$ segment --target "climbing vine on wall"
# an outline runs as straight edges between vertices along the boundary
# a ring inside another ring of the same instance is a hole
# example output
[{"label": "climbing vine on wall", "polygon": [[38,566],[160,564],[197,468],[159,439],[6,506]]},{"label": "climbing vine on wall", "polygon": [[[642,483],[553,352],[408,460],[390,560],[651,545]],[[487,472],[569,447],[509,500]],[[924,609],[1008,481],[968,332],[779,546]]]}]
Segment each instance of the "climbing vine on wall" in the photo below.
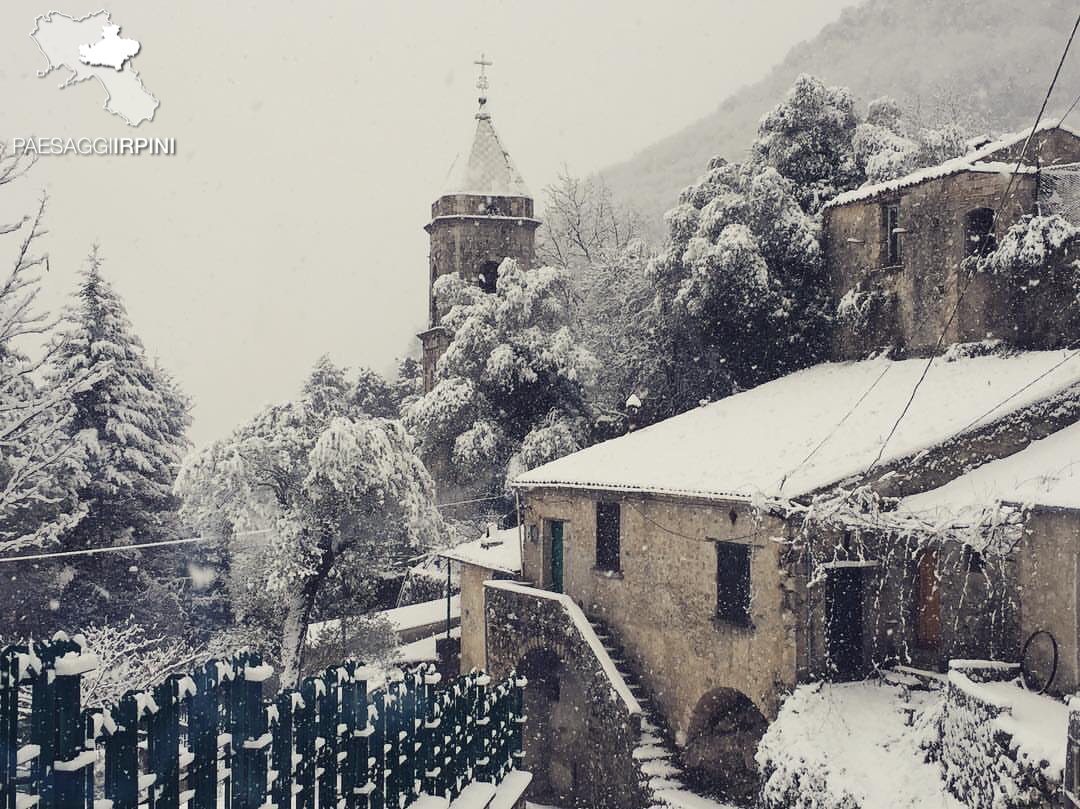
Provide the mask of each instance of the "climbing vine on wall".
[{"label": "climbing vine on wall", "polygon": [[[807,592],[812,604],[831,567],[865,564],[876,572],[863,580],[869,609],[865,619],[873,664],[912,661],[912,614],[903,606],[914,603],[917,593],[917,568],[925,553],[936,554],[935,585],[940,591],[946,585],[955,602],[947,615],[954,638],[972,641],[972,623],[979,623],[991,657],[1008,652],[1007,639],[1016,608],[1008,571],[1009,560],[1024,532],[1022,511],[1003,505],[977,510],[937,522],[922,516],[896,509],[896,499],[882,497],[866,485],[817,495],[805,503],[772,503],[769,510],[781,509],[798,527],[789,540],[788,562],[802,568],[807,578]],[[805,610],[808,637],[813,637],[815,609]],[[834,670],[827,643],[823,653],[827,667]]]}]

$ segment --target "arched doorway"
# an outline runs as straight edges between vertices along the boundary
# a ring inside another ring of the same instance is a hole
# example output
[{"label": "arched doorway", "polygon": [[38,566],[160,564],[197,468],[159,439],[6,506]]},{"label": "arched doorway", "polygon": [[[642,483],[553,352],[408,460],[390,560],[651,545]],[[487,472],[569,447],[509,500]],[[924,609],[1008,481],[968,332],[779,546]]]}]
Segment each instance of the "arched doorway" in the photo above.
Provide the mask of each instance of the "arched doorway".
[{"label": "arched doorway", "polygon": [[741,692],[730,688],[719,688],[705,694],[698,702],[692,714],[683,756],[687,774],[701,789],[719,793],[729,798],[739,799],[754,796],[758,787],[758,775],[754,757],[758,745],[769,723],[751,700]]},{"label": "arched doorway", "polygon": [[524,760],[523,767],[533,775],[528,797],[541,803],[563,806],[579,805],[582,799],[588,797],[588,785],[583,777],[583,765],[589,756],[587,733],[584,722],[587,712],[585,689],[581,678],[554,652],[546,648],[538,648],[527,653],[516,669],[529,680],[524,695],[526,721],[523,736]]}]

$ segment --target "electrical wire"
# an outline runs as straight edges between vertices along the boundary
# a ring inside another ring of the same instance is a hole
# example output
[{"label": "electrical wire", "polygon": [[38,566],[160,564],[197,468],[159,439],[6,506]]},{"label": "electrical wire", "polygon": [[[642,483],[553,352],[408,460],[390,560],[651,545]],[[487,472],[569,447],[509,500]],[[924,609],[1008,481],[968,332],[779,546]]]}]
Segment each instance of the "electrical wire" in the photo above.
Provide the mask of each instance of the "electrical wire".
[{"label": "electrical wire", "polygon": [[1046,377],[1070,360],[1080,354],[1080,348],[1070,353],[1061,360],[1008,396],[994,405],[985,412],[971,421],[960,430],[959,433],[965,432],[1014,398]]},{"label": "electrical wire", "polygon": [[[111,552],[121,552],[148,548],[179,545],[210,541],[212,537],[199,536],[181,539],[160,541],[118,546],[109,546],[94,548],[27,555],[0,557],[0,563],[20,561],[30,561],[82,555],[90,555]],[[261,534],[270,532],[276,529],[260,529],[253,531],[238,532],[231,535],[234,537]]]}]

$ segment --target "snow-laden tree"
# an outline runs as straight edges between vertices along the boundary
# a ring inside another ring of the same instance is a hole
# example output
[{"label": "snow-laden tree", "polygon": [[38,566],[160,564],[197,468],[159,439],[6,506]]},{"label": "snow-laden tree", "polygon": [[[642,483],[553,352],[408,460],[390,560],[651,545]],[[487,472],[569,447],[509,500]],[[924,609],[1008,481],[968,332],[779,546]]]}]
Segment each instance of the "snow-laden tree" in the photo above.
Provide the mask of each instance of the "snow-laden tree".
[{"label": "snow-laden tree", "polygon": [[70,307],[66,312],[61,345],[51,361],[50,378],[59,383],[90,372],[98,375],[94,383],[74,396],[74,427],[93,436],[87,461],[90,480],[80,488],[80,499],[89,506],[89,518],[65,538],[65,544],[84,546],[122,544],[152,535],[161,528],[178,504],[171,487],[188,443],[184,434],[190,420],[188,402],[173,380],[149,359],[130,322],[122,300],[102,274],[102,261],[95,247],[88,258]]},{"label": "snow-laden tree", "polygon": [[667,214],[670,245],[650,266],[656,293],[650,338],[654,353],[644,409],[648,421],[681,412],[703,400],[719,398],[816,362],[825,356],[829,321],[827,292],[817,218],[805,213],[799,205],[798,187],[772,167],[757,161],[741,166],[716,157],[700,180],[683,192],[679,205]]},{"label": "snow-laden tree", "polygon": [[[299,400],[269,407],[229,436],[188,457],[175,485],[183,500],[182,516],[202,531],[224,535],[235,547],[232,569],[237,623],[277,633],[277,639],[253,636],[254,644],[280,654],[283,684],[294,684],[299,676],[307,628],[321,590],[339,578],[372,579],[403,565],[403,559],[437,543],[444,528],[433,502],[433,483],[401,423],[371,416],[360,408],[353,384],[324,358],[313,372]],[[245,532],[261,529],[273,529],[253,547]]]},{"label": "snow-laden tree", "polygon": [[932,126],[921,124],[914,115],[906,114],[899,103],[887,96],[870,102],[865,120],[857,125],[852,141],[856,160],[863,168],[867,182],[876,183],[894,179],[922,168],[935,165],[966,153],[969,134],[963,126],[955,122]]},{"label": "snow-laden tree", "polygon": [[617,203],[601,178],[577,179],[564,171],[555,183],[545,188],[544,223],[537,235],[537,253],[543,264],[570,270],[572,331],[597,360],[597,371],[586,391],[597,439],[621,433],[625,428],[624,401],[640,387],[643,358],[649,354],[647,320],[654,292],[645,272],[650,258],[648,246],[640,236],[643,230],[638,213]]},{"label": "snow-laden tree", "polygon": [[[38,250],[40,240],[46,233],[43,222],[47,201],[43,197],[35,212],[12,223],[0,223],[0,237],[10,248],[7,273],[0,277],[0,551],[7,553],[25,548],[52,545],[84,519],[88,510],[77,493],[90,480],[85,466],[87,437],[73,423],[72,398],[100,379],[103,369],[82,369],[61,380],[41,381],[41,368],[56,354],[61,342],[53,338],[55,321],[37,308],[41,272],[48,269],[48,255]],[[0,189],[21,176],[28,165],[5,153],[0,143]],[[43,341],[45,346],[32,357],[29,352]]]},{"label": "snow-laden tree", "polygon": [[801,74],[782,101],[762,118],[753,148],[753,159],[776,169],[781,175],[794,183],[799,202],[805,211],[815,214],[826,201],[842,191],[859,186],[864,178],[853,148],[852,142],[858,121],[852,96],[848,88],[827,86],[813,75]]},{"label": "snow-laden tree", "polygon": [[567,270],[549,267],[527,270],[509,258],[501,264],[495,292],[489,293],[453,274],[442,276],[434,286],[440,309],[447,313],[441,322],[454,334],[450,345],[438,363],[435,387],[408,408],[405,421],[420,440],[425,459],[447,458],[456,482],[478,493],[501,494],[506,477],[581,448],[589,441],[589,416],[584,392],[595,369],[595,359],[571,331],[570,275]]},{"label": "snow-laden tree", "polygon": [[646,374],[654,348],[650,326],[655,289],[647,271],[652,257],[645,242],[636,238],[620,249],[599,250],[594,259],[576,271],[573,278],[574,298],[574,329],[584,345],[595,357],[597,370],[586,392],[599,437],[611,437],[625,430],[625,403],[630,396],[643,394]]},{"label": "snow-laden tree", "polygon": [[556,182],[544,188],[544,222],[538,233],[537,254],[542,264],[577,271],[600,262],[625,249],[641,236],[642,227],[640,217],[636,212],[617,203],[601,177],[583,179],[572,176],[564,168]]},{"label": "snow-laden tree", "polygon": [[412,357],[405,357],[398,362],[397,376],[394,385],[394,394],[398,409],[399,416],[423,393],[423,384],[422,367],[419,361]]}]

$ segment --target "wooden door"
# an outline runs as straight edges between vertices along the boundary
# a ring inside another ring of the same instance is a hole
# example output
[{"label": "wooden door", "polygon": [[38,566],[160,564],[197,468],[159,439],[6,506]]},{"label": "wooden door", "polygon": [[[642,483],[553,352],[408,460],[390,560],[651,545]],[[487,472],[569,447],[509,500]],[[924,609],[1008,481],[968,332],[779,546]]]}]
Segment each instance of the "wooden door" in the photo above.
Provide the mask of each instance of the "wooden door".
[{"label": "wooden door", "polygon": [[551,567],[550,571],[551,581],[551,591],[558,593],[563,593],[563,527],[562,521],[552,521],[550,525],[551,541]]},{"label": "wooden door", "polygon": [[863,599],[862,572],[859,568],[849,567],[829,568],[826,578],[826,639],[830,662],[836,678],[843,680],[861,677],[863,670],[863,637],[862,628],[863,616],[862,603]]},{"label": "wooden door", "polygon": [[915,594],[915,637],[917,646],[926,649],[936,649],[941,643],[941,616],[940,591],[938,577],[938,554],[936,550],[927,548],[922,553],[917,563]]}]

